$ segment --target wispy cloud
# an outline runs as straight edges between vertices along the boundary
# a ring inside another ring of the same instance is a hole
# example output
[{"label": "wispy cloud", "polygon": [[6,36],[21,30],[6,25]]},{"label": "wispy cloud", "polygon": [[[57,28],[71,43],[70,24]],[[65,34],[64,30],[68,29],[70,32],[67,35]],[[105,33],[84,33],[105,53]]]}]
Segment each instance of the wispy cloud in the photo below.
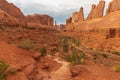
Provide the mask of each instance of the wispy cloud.
[{"label": "wispy cloud", "polygon": [[[93,4],[99,4],[97,3],[101,0],[30,0],[32,1],[28,0],[8,0],[8,1],[13,3],[19,7],[24,13],[25,14],[32,14],[36,13],[41,14],[47,14],[55,18],[55,20],[59,23],[65,23],[66,18],[70,17],[74,11],[78,11],[81,6],[84,7],[84,13],[86,17],[89,12],[91,8],[92,3]],[[106,0],[106,4],[107,4],[112,0]]]}]

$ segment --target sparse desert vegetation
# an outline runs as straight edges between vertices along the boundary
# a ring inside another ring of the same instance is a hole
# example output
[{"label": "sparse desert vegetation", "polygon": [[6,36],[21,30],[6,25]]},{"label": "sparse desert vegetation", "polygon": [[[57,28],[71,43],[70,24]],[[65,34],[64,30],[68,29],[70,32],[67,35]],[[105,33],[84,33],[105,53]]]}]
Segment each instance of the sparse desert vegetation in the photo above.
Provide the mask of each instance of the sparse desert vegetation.
[{"label": "sparse desert vegetation", "polygon": [[[56,24],[60,22],[55,21],[54,17],[60,13],[57,12],[64,11],[60,8],[63,8],[65,4],[61,6],[54,7],[54,11],[45,8],[49,8],[47,7],[42,8],[44,5],[41,6],[41,9],[52,11],[52,15],[56,15],[52,17],[48,15],[44,14],[39,14],[35,13],[35,14],[24,15],[22,11],[13,4],[8,2],[7,0],[0,0],[0,80],[116,80],[120,80],[120,25],[120,11],[119,0],[113,0],[108,7],[105,15],[103,15],[104,11],[106,5],[104,0],[100,0],[98,4],[94,5],[93,3],[91,10],[85,20],[84,15],[84,9],[82,6],[79,11],[74,11],[71,17],[66,20],[66,24]],[[67,11],[72,9],[66,8],[67,14],[71,11]],[[57,14],[53,12],[56,10]],[[62,20],[61,15],[59,19]],[[48,4],[50,4],[55,1],[50,1],[52,2]],[[37,11],[34,7],[32,8]],[[17,6],[19,4],[19,0],[18,2]],[[68,5],[64,7],[69,7]],[[57,9],[60,10],[61,11],[57,11]],[[22,10],[26,12],[27,10]],[[22,5],[21,3],[22,7],[25,7]],[[45,12],[47,11],[42,10]],[[71,2],[70,5],[71,7]],[[38,6],[40,5],[35,5]],[[56,3],[57,6],[57,2]]]},{"label": "sparse desert vegetation", "polygon": [[39,49],[39,53],[40,53],[42,57],[43,55],[43,57],[47,55],[46,47],[45,49],[44,47]]},{"label": "sparse desert vegetation", "polygon": [[8,72],[6,72],[9,66],[6,62],[2,61],[0,61],[0,80],[5,80],[7,73]]},{"label": "sparse desert vegetation", "polygon": [[115,67],[114,65],[114,71],[119,72],[120,72],[120,65],[116,65]]},{"label": "sparse desert vegetation", "polygon": [[34,45],[32,41],[28,40],[23,40],[18,46],[19,48],[23,48],[24,49],[29,50],[34,48]]},{"label": "sparse desert vegetation", "polygon": [[83,64],[87,58],[87,57],[83,52],[79,53],[76,53],[72,52],[72,54],[66,56],[63,58],[72,64],[72,65]]}]

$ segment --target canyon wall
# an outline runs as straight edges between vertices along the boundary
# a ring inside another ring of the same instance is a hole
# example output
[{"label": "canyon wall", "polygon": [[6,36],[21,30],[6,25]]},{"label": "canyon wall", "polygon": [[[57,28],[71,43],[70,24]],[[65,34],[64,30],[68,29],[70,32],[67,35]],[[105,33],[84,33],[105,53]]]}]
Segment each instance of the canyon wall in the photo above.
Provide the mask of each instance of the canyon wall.
[{"label": "canyon wall", "polygon": [[30,15],[26,16],[26,20],[29,25],[30,23],[33,24],[31,23],[35,24],[39,24],[49,26],[53,26],[54,24],[54,19],[51,17],[47,15],[33,14],[35,15]]},{"label": "canyon wall", "polygon": [[[43,14],[44,15],[38,14],[37,14],[25,16],[24,15],[20,9],[13,4],[12,3],[8,3],[7,0],[0,0],[0,9],[1,13],[0,11],[1,17],[1,22],[0,20],[1,25],[4,24],[4,25],[12,23],[11,24],[11,25],[16,24],[16,27],[25,27],[30,25],[31,26],[36,26],[38,25],[43,26],[41,25],[49,26],[53,26],[54,25],[54,21],[53,17],[51,17],[47,15]],[[9,19],[8,17],[9,15]]]},{"label": "canyon wall", "polygon": [[113,0],[109,5],[108,10],[107,8],[106,14],[108,14],[108,13],[120,10],[120,0]]},{"label": "canyon wall", "polygon": [[[6,27],[14,27],[18,26],[18,20],[15,18],[11,16],[4,11],[0,9],[0,29],[2,29]],[[3,27],[3,25],[4,25],[4,26]]]},{"label": "canyon wall", "polygon": [[91,19],[103,17],[103,13],[105,5],[105,1],[100,1],[98,5],[97,6],[94,4],[92,5],[92,9],[89,14],[87,18],[87,20],[90,20]]},{"label": "canyon wall", "polygon": [[[71,22],[71,18],[67,20],[66,29],[69,32],[74,34],[74,33],[76,34],[72,36],[77,36],[77,38],[79,38],[83,37],[81,41],[81,43],[82,43],[86,46],[93,48],[98,48],[110,50],[116,50],[120,51],[120,46],[119,46],[120,44],[118,44],[120,39],[120,7],[119,3],[120,5],[120,0],[114,0],[110,3],[105,16],[103,16],[103,13],[105,5],[105,1],[101,0],[97,6],[94,4],[92,5],[92,9],[89,14],[86,20],[82,21],[75,22]],[[96,44],[93,44],[94,43]]]},{"label": "canyon wall", "polygon": [[83,8],[81,7],[79,12],[74,12],[72,16],[72,23],[74,23],[84,21],[84,19]]},{"label": "canyon wall", "polygon": [[15,18],[19,21],[19,26],[26,26],[25,16],[23,14],[20,9],[15,6],[14,4],[10,3],[9,3],[5,0],[0,0],[0,9],[4,11],[10,15],[11,16]]}]

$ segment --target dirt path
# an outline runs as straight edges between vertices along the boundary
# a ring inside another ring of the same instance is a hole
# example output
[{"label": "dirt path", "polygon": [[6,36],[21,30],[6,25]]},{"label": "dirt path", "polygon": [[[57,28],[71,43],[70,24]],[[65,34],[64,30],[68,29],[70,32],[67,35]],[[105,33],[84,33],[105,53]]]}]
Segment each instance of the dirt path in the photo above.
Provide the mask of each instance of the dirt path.
[{"label": "dirt path", "polygon": [[58,58],[55,58],[54,61],[58,62],[59,64],[63,64],[62,65],[57,71],[51,72],[51,79],[49,80],[70,80],[70,74],[71,76],[70,71],[70,69],[69,64],[71,63],[63,61]]}]

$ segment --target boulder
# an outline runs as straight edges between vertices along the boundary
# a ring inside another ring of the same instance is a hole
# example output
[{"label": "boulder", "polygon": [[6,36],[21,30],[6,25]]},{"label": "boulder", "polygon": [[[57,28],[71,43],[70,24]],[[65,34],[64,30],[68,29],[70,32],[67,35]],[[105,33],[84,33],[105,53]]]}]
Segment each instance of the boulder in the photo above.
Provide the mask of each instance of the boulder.
[{"label": "boulder", "polygon": [[77,65],[72,67],[71,66],[70,71],[72,75],[72,77],[76,77],[84,73],[84,72],[88,72],[88,70],[87,70],[83,67],[79,66],[81,65]]}]

